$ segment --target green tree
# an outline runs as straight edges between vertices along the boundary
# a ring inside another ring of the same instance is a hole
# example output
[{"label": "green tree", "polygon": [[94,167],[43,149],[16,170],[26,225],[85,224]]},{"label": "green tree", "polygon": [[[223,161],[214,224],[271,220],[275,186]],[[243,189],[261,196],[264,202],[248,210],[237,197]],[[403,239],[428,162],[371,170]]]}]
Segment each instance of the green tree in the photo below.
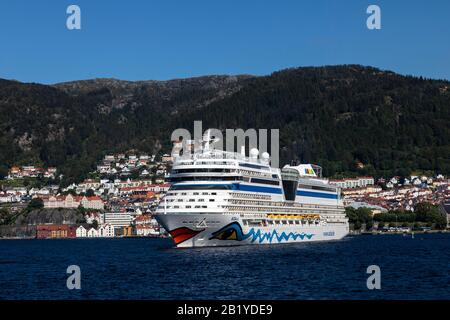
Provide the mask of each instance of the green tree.
[{"label": "green tree", "polygon": [[0,208],[0,225],[6,225],[10,224],[12,217],[11,213],[5,208]]},{"label": "green tree", "polygon": [[366,229],[369,229],[373,227],[373,221],[372,212],[370,209],[366,208],[360,208],[356,209],[351,207],[347,207],[346,210],[346,214],[349,220],[349,224],[353,224],[354,229],[360,229],[363,223],[364,224],[366,225]]},{"label": "green tree", "polygon": [[427,223],[427,226],[431,226],[434,224],[436,228],[441,229],[446,228],[447,221],[445,215],[440,211],[438,206],[433,205],[429,203],[420,203],[415,206],[416,220],[418,221]]},{"label": "green tree", "polygon": [[8,174],[8,168],[4,166],[0,166],[0,180],[3,180]]},{"label": "green tree", "polygon": [[37,209],[42,209],[44,206],[43,200],[40,198],[34,198],[28,203],[27,208],[29,211]]}]

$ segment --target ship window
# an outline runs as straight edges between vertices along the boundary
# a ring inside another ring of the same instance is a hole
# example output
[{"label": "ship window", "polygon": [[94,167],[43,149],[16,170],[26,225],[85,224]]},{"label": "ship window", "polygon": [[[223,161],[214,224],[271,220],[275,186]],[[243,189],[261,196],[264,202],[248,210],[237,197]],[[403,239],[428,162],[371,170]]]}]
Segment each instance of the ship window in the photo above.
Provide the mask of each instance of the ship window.
[{"label": "ship window", "polygon": [[289,220],[289,224],[291,225],[295,223],[291,220]]},{"label": "ship window", "polygon": [[189,202],[195,202],[195,199],[189,199]]},{"label": "ship window", "polygon": [[216,200],[214,199],[209,199],[210,202],[214,202]]},{"label": "ship window", "polygon": [[282,224],[285,225],[287,224],[287,221],[286,220],[282,220]]},{"label": "ship window", "polygon": [[239,163],[239,166],[244,167],[258,169],[263,169],[268,170],[268,167],[264,166],[257,165],[255,164],[243,163]]},{"label": "ship window", "polygon": [[251,182],[256,183],[266,184],[273,185],[279,185],[279,182],[278,181],[262,179],[257,178],[253,178],[252,177]]},{"label": "ship window", "polygon": [[191,206],[190,205],[186,205],[186,208],[191,208]]},{"label": "ship window", "polygon": [[203,189],[208,190],[215,190],[213,189],[220,190],[231,190],[235,189],[235,185],[233,184],[224,184],[218,185],[213,184],[209,185],[173,185],[171,186],[171,190],[199,190]]},{"label": "ship window", "polygon": [[[198,169],[178,169],[172,170],[173,175],[174,174],[187,173],[201,173],[210,172],[215,173],[213,172],[224,173],[228,173],[232,171],[230,169],[220,168],[200,168]],[[225,164],[225,165],[228,163],[222,163],[218,162],[220,163],[209,163],[210,164],[214,165],[215,164],[220,164],[218,165]],[[199,164],[204,164],[208,165],[208,163],[202,163]]]},{"label": "ship window", "polygon": [[[167,178],[167,181],[170,182],[177,183],[175,182],[194,181],[222,181],[226,180],[231,181],[235,181],[242,180],[241,176],[223,176],[217,175],[219,176],[209,176],[211,177],[205,176],[198,176],[178,177],[171,177]],[[201,188],[204,189],[206,188]]]},{"label": "ship window", "polygon": [[295,224],[299,225],[301,223],[299,222],[301,221],[297,220],[296,219]]},{"label": "ship window", "polygon": [[198,202],[204,202],[204,199],[198,199]]},{"label": "ship window", "polygon": [[325,191],[332,192],[336,192],[336,188],[322,186],[308,185],[302,184],[297,187],[304,189],[309,189]]}]

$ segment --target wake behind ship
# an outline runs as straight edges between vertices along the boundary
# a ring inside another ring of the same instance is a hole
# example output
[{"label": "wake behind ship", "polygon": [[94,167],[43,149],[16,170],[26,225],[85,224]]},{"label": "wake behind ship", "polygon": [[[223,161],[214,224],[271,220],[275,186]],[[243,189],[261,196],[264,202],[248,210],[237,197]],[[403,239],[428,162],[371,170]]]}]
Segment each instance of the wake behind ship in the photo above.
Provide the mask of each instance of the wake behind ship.
[{"label": "wake behind ship", "polygon": [[172,170],[167,179],[173,184],[156,210],[156,219],[170,234],[177,247],[193,247],[256,244],[269,244],[332,240],[341,239],[349,233],[349,227],[339,190],[336,186],[330,185],[326,179],[321,178],[321,167],[309,164],[287,165],[280,169],[270,167],[270,155],[265,152],[260,155],[257,149],[250,150],[250,156],[246,157],[244,153],[233,153],[209,148],[211,141],[207,132],[202,142],[202,148],[187,156],[175,157]]}]

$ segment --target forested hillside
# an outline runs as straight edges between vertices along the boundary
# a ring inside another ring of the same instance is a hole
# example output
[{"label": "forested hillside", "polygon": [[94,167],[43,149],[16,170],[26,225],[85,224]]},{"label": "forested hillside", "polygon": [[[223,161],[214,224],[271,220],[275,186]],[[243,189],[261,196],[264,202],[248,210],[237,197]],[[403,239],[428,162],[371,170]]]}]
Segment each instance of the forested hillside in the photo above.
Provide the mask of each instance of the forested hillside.
[{"label": "forested hillside", "polygon": [[82,179],[85,175],[105,153],[134,149],[146,152],[164,152],[170,150],[170,132],[179,127],[192,129],[194,120],[203,120],[203,128],[280,128],[281,164],[293,159],[320,164],[324,167],[326,175],[352,174],[368,174],[377,175],[406,174],[415,170],[428,170],[450,174],[450,85],[448,81],[431,80],[405,76],[369,67],[347,65],[340,66],[288,69],[264,77],[242,76],[212,76],[166,81],[146,81],[132,82],[109,79],[99,79],[64,83],[51,86],[0,80],[0,165],[5,169],[12,165],[32,163],[58,167],[65,176],[65,182]]}]

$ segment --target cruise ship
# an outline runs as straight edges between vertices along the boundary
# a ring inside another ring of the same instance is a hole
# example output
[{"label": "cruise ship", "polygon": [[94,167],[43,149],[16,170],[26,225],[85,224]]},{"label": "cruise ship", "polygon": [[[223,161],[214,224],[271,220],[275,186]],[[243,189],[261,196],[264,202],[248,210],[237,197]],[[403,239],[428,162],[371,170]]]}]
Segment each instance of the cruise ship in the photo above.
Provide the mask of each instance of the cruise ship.
[{"label": "cruise ship", "polygon": [[172,169],[167,178],[171,185],[169,190],[157,208],[155,216],[159,223],[168,231],[176,247],[194,247],[292,243],[335,240],[345,237],[349,231],[349,227],[340,193],[340,189],[321,177],[321,168],[315,165],[291,163],[281,169],[270,167],[270,155],[266,151],[260,155],[256,148],[251,149],[247,158],[244,148],[240,153],[228,152],[211,148],[209,134],[204,135],[200,149],[185,156],[175,157]]}]

